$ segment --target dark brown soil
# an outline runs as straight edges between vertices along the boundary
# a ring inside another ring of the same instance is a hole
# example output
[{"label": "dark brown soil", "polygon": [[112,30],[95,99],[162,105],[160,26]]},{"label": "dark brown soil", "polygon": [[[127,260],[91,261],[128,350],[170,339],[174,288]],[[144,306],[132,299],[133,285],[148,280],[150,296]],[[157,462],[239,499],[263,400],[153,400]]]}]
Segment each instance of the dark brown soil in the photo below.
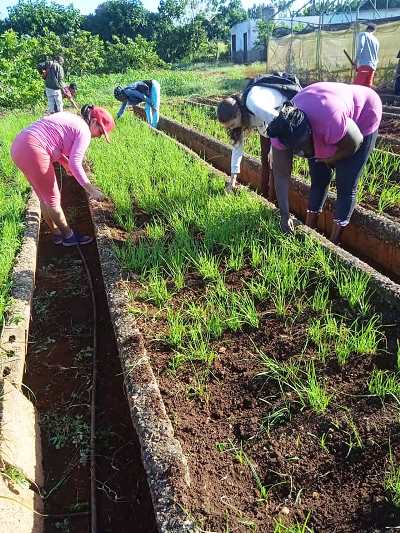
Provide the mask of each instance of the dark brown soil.
[{"label": "dark brown soil", "polygon": [[[146,348],[158,377],[165,404],[188,460],[191,478],[190,511],[205,532],[248,531],[273,532],[277,519],[289,524],[304,521],[310,512],[309,524],[317,532],[382,532],[400,524],[400,513],[392,504],[382,485],[388,462],[390,443],[394,457],[400,454],[400,428],[397,405],[394,401],[382,402],[368,396],[367,382],[374,367],[393,368],[390,356],[382,353],[379,360],[364,356],[353,356],[343,368],[338,365],[334,353],[324,364],[319,361],[311,345],[303,352],[308,317],[305,313],[293,325],[276,316],[269,301],[260,305],[261,325],[257,331],[249,329],[237,334],[227,333],[212,345],[217,357],[208,374],[199,363],[192,363],[173,372],[170,364],[172,352],[164,340],[167,329],[165,313],[148,303],[135,299],[138,325],[144,336]],[[259,351],[283,361],[314,360],[328,390],[335,397],[325,415],[316,415],[309,407],[302,410],[290,391],[281,392],[277,385],[259,375],[264,370]],[[196,274],[188,274],[185,287],[171,302],[178,308],[185,299],[196,303],[204,293],[204,283]],[[290,404],[291,413],[268,432],[267,415]],[[250,268],[228,276],[228,284],[236,288],[252,275]],[[362,441],[362,448],[351,447],[349,420],[353,420]],[[262,501],[249,462],[268,492],[268,497]],[[132,281],[133,295],[141,286]],[[337,310],[343,312],[344,304],[337,300]],[[326,448],[320,446],[321,436],[326,438]],[[245,452],[247,459],[240,455],[240,448]]]},{"label": "dark brown soil", "polygon": [[383,117],[379,129],[379,134],[382,135],[387,135],[391,137],[394,137],[399,139],[400,133],[400,116],[399,114],[399,118],[387,118]]},{"label": "dark brown soil", "polygon": [[[89,466],[85,458],[87,450],[87,433],[90,422],[90,391],[92,364],[92,305],[85,271],[77,249],[55,246],[44,224],[42,224],[39,247],[38,266],[34,298],[25,383],[34,396],[41,422],[46,494],[55,488],[45,501],[45,513],[66,516],[50,517],[46,520],[46,532],[88,533],[90,519]],[[140,447],[133,428],[124,391],[117,350],[107,305],[96,246],[93,244],[82,248],[93,277],[98,315],[97,329],[98,335],[96,417],[96,466],[98,531],[104,533],[127,533],[132,531],[132,519],[135,524],[135,532],[152,533],[156,531],[153,508],[140,455]],[[70,223],[84,233],[93,233],[86,198],[82,190],[72,178],[66,177],[63,181],[63,205]],[[82,424],[76,438],[81,438],[82,442],[75,446],[70,435],[59,449],[50,441],[50,437],[62,436],[63,416],[73,417]],[[57,421],[61,424],[58,430],[54,427]]]}]

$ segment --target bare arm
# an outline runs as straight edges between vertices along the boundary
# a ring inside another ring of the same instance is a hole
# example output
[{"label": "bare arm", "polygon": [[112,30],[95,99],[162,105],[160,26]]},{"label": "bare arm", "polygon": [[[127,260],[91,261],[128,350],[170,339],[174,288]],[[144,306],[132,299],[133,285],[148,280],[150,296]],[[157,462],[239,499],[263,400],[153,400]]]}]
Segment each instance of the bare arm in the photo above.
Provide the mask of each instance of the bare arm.
[{"label": "bare arm", "polygon": [[290,214],[289,211],[289,201],[288,197],[289,185],[289,181],[292,171],[293,153],[288,150],[278,150],[273,147],[272,150],[272,166],[274,178],[274,182],[277,199],[281,217],[281,228],[285,233],[292,231],[292,228],[289,221]]},{"label": "bare arm", "polygon": [[338,161],[345,159],[353,155],[360,147],[363,141],[363,136],[358,127],[353,120],[349,119],[348,122],[348,127],[347,131],[345,135],[336,145],[337,149],[336,153],[330,158],[323,161],[328,164],[334,164]]}]

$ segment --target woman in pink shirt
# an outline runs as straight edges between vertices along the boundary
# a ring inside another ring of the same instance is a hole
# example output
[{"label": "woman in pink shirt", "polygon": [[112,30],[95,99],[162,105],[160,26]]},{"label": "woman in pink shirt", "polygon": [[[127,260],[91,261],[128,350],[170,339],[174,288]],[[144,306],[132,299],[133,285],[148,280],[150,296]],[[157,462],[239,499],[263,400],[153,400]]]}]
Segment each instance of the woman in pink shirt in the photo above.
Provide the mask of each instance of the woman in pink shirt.
[{"label": "woman in pink shirt", "polygon": [[369,156],[375,145],[382,114],[382,103],[376,92],[367,87],[329,82],[319,82],[311,85],[300,91],[294,98],[292,102],[285,105],[278,116],[269,125],[267,133],[272,139],[273,170],[275,185],[281,216],[281,227],[286,233],[293,230],[289,215],[288,194],[289,177],[291,173],[293,155],[305,157],[309,160],[311,187],[306,222],[311,227],[316,227],[318,214],[322,211],[334,169],[335,170],[337,197],[334,215],[334,221],[330,238],[333,242],[338,243],[343,230],[349,222],[355,206],[358,181]]},{"label": "woman in pink shirt", "polygon": [[16,165],[23,173],[38,196],[41,204],[42,216],[52,231],[55,244],[70,246],[88,244],[93,241],[93,237],[81,235],[77,232],[72,231],[66,220],[61,204],[61,197],[53,164],[57,162],[61,164],[95,200],[102,200],[103,194],[91,184],[82,165],[84,156],[92,137],[99,137],[103,135],[109,141],[108,132],[114,128],[115,124],[111,114],[105,109],[90,105],[82,106],[81,116],[66,112],[60,112],[45,117],[35,122],[20,132],[14,140],[11,149],[11,155]]}]

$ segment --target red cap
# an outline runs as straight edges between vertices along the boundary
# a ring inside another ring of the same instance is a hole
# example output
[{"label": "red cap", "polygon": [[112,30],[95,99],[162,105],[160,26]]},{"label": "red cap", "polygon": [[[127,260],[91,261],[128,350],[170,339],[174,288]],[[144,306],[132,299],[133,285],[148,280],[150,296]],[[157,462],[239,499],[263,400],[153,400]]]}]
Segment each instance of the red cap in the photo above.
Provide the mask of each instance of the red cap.
[{"label": "red cap", "polygon": [[110,143],[110,140],[108,134],[115,126],[115,122],[111,114],[105,109],[101,107],[96,106],[91,110],[90,115],[90,119],[96,119],[102,130],[107,141]]}]

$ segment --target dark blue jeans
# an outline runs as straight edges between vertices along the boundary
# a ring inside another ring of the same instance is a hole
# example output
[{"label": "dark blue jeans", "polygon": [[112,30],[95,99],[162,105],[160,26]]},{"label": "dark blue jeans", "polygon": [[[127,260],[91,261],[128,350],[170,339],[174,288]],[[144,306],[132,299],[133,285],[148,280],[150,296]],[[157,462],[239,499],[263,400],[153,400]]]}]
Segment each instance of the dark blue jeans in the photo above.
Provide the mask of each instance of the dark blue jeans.
[{"label": "dark blue jeans", "polygon": [[[376,131],[365,137],[360,147],[355,154],[350,157],[337,162],[335,166],[336,180],[337,199],[334,212],[334,219],[344,226],[349,222],[356,203],[356,197],[358,182],[369,156],[375,146],[378,131]],[[324,163],[309,159],[309,167],[311,178],[311,186],[308,209],[312,212],[317,212],[321,211],[325,202],[330,182],[332,177],[333,169]]]}]

